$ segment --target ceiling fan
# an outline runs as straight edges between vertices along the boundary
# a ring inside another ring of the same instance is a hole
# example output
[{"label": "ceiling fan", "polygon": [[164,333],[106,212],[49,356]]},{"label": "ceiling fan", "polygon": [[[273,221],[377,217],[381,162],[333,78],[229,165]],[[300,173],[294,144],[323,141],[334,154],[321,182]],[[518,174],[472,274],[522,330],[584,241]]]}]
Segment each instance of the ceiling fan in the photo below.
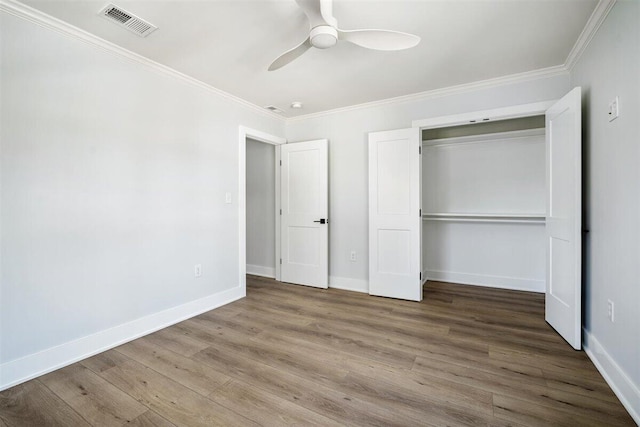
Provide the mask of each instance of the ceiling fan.
[{"label": "ceiling fan", "polygon": [[332,0],[296,0],[308,18],[311,29],[308,38],[297,46],[283,53],[270,64],[268,71],[274,71],[290,63],[312,47],[323,49],[332,47],[339,41],[346,41],[370,49],[388,51],[402,50],[416,46],[420,41],[420,37],[406,33],[388,30],[372,29],[350,30],[342,30],[337,27],[337,20],[333,17],[332,6]]}]

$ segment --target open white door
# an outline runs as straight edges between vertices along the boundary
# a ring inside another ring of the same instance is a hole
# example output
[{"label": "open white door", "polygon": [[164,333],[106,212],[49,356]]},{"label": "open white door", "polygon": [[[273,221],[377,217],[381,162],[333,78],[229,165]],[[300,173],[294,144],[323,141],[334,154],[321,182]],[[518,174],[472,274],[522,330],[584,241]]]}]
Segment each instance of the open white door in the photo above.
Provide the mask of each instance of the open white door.
[{"label": "open white door", "polygon": [[328,140],[319,140],[281,145],[281,281],[323,288],[328,288]]},{"label": "open white door", "polygon": [[418,128],[369,133],[369,294],[418,301],[422,300],[421,269],[421,256],[420,249],[421,241],[420,166],[420,132]]},{"label": "open white door", "polygon": [[547,322],[575,349],[581,349],[581,88],[574,89],[546,111],[547,197],[546,218],[547,264],[545,316]]}]

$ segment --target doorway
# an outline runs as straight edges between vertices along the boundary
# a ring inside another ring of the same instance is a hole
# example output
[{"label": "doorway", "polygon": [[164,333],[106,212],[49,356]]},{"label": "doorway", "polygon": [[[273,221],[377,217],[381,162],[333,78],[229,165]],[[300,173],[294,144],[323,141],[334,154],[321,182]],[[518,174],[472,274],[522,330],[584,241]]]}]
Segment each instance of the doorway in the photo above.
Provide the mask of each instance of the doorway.
[{"label": "doorway", "polygon": [[[243,126],[239,127],[239,160],[238,195],[239,231],[238,248],[239,246],[239,285],[242,289],[242,293],[246,296],[247,252],[247,146],[257,143],[261,143],[267,146],[271,146],[274,152],[274,162],[271,164],[274,171],[274,180],[273,184],[274,192],[274,199],[273,203],[274,209],[273,216],[274,220],[272,225],[274,240],[274,255],[280,253],[280,227],[279,216],[276,215],[276,209],[279,209],[280,202],[279,198],[280,194],[278,182],[280,178],[279,173],[279,169],[275,166],[279,161],[279,146],[286,143],[286,139]],[[274,257],[275,271],[275,279],[280,281],[280,264],[276,263]],[[264,253],[262,258],[269,257],[268,253]],[[256,151],[260,151],[262,147],[258,147]]]},{"label": "doorway", "polygon": [[[240,125],[239,132],[239,193],[238,197],[239,215],[239,285],[246,297],[247,254],[247,145],[256,142],[274,145],[275,190],[274,218],[275,252],[277,259],[275,266],[275,280],[323,288],[328,288],[328,139],[298,142],[284,146],[286,139],[263,133]],[[261,255],[268,257],[268,253]]]},{"label": "doorway", "polygon": [[276,187],[275,168],[275,146],[252,139],[247,137],[246,144],[246,261],[247,274],[271,278],[275,278],[276,256],[275,248],[276,237],[275,233],[276,213],[275,191]]}]

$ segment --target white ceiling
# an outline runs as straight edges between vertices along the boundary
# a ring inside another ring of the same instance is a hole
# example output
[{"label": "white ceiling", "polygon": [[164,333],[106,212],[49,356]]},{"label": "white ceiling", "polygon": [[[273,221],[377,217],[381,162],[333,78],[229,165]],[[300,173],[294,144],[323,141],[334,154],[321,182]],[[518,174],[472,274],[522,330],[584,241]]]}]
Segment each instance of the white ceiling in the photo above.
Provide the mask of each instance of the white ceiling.
[{"label": "white ceiling", "polygon": [[[284,117],[291,117],[545,68],[563,65],[598,2],[594,0],[487,0],[481,1],[335,0],[333,10],[341,29],[376,28],[389,29],[417,34],[423,39],[418,46],[408,50],[396,52],[374,51],[343,42],[328,50],[312,49],[292,63],[277,71],[267,72],[267,66],[281,53],[297,45],[307,37],[309,29],[307,19],[294,0],[199,0],[146,1],[112,0],[115,4],[158,26],[158,30],[144,39],[96,15],[109,0],[56,1],[52,0],[23,0],[26,4],[107,40],[259,106],[273,105],[282,108]],[[292,101],[304,102],[304,110],[293,110],[288,107]]]}]

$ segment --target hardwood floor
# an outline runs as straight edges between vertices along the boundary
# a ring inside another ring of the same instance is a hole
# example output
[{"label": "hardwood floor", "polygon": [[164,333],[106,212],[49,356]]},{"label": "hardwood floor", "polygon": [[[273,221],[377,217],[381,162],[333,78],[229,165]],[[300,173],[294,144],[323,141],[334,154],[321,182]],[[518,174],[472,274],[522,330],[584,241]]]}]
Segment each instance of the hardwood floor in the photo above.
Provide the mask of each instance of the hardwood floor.
[{"label": "hardwood floor", "polygon": [[380,298],[335,289],[323,290],[279,283],[269,279],[248,276],[246,298],[0,393],[0,425],[13,426],[121,426],[301,425],[502,426],[631,426],[635,424],[585,354],[573,350],[544,321],[544,295],[432,282],[425,286],[423,303]]}]

